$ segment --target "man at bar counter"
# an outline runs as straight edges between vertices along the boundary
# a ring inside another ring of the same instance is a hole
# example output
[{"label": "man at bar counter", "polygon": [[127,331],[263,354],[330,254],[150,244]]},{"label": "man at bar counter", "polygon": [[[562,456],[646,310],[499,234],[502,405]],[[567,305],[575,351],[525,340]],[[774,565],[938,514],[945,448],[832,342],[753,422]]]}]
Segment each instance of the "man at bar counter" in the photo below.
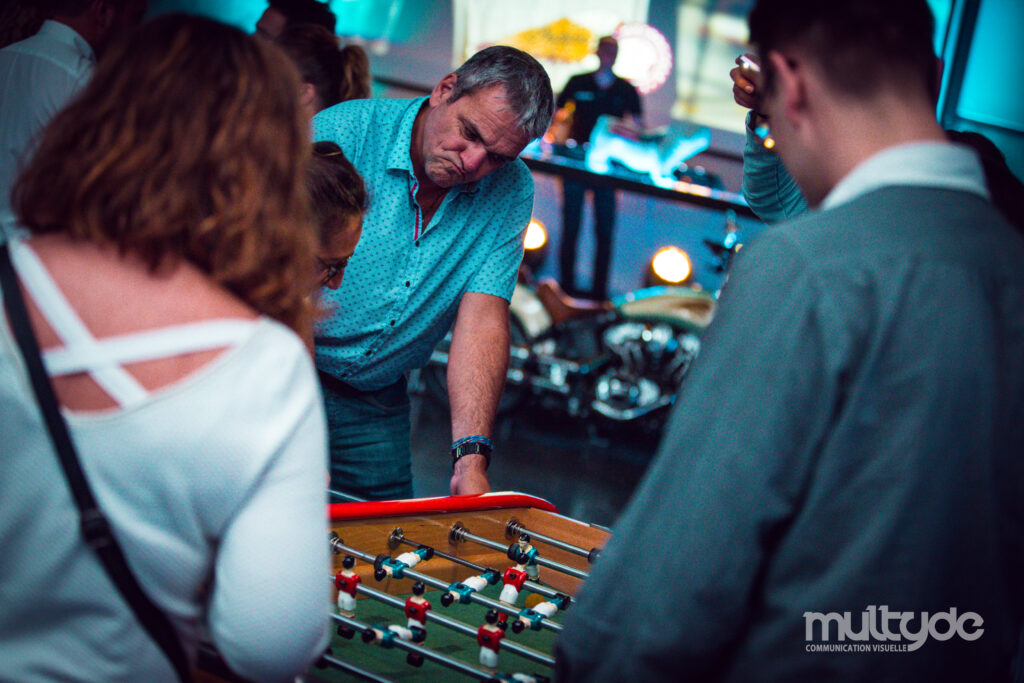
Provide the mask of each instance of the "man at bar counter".
[{"label": "man at bar counter", "polygon": [[1024,609],[1024,289],[1024,242],[989,200],[980,163],[971,149],[950,144],[934,117],[935,62],[932,47],[934,22],[926,0],[759,0],[750,16],[750,38],[759,54],[764,84],[758,111],[766,116],[782,160],[812,207],[805,215],[767,230],[740,251],[698,358],[683,383],[660,449],[565,621],[556,652],[558,681],[678,680],[755,681],[1008,681]]},{"label": "man at bar counter", "polygon": [[553,111],[553,94],[547,74],[536,60],[514,47],[494,46],[481,51],[439,82],[428,97],[409,99],[373,99],[344,102],[317,114],[313,121],[314,139],[337,142],[365,179],[371,202],[361,238],[339,291],[323,293],[324,305],[345,311],[322,320],[315,333],[316,362],[324,391],[330,431],[332,487],[370,499],[411,498],[410,412],[406,386],[406,373],[425,364],[435,346],[454,323],[447,376],[451,418],[453,474],[450,487],[454,495],[489,491],[486,469],[492,453],[491,430],[508,363],[508,307],[523,252],[523,238],[533,207],[533,179],[518,155],[529,142],[547,130]]},{"label": "man at bar counter", "polygon": [[[606,300],[616,214],[616,196],[613,188],[587,184],[562,178],[562,241],[559,254],[561,284],[571,296],[584,296],[597,300]],[[626,80],[616,75],[612,70],[618,55],[618,42],[612,35],[599,38],[595,53],[599,60],[599,68],[595,71],[572,76],[556,100],[556,107],[568,108],[571,102],[571,123],[569,138],[581,146],[588,144],[594,128],[600,116],[606,115],[624,119],[633,127],[639,128],[641,124],[642,108],[639,91]],[[586,292],[576,285],[577,250],[585,196],[588,191],[592,194],[594,232],[596,245],[590,291]]]}]

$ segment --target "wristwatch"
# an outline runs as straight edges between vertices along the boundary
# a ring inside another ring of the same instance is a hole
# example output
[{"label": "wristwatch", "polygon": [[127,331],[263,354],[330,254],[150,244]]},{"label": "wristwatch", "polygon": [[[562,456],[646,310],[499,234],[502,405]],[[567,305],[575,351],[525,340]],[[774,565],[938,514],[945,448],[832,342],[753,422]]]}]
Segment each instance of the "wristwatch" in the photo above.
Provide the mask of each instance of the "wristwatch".
[{"label": "wristwatch", "polygon": [[453,468],[457,461],[466,455],[473,454],[482,454],[485,458],[486,464],[485,469],[489,467],[492,450],[491,446],[483,442],[475,441],[460,444],[450,450],[452,457]]}]

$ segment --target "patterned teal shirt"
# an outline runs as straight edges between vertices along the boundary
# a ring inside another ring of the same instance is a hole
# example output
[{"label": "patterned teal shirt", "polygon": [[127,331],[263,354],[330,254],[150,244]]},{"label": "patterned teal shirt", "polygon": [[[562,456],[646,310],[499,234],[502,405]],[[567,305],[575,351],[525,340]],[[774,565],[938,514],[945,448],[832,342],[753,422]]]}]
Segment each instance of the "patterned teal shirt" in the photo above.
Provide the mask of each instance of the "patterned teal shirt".
[{"label": "patterned teal shirt", "polygon": [[395,382],[403,373],[425,364],[433,348],[452,325],[463,294],[471,291],[510,299],[523,251],[523,237],[533,206],[533,180],[521,159],[505,165],[480,181],[452,187],[426,227],[414,197],[418,186],[409,152],[414,119],[427,98],[358,100],[341,103],[317,114],[313,120],[314,141],[330,140],[338,143],[366,181],[370,204],[360,241],[346,269],[342,285],[336,292],[325,288],[321,294],[330,314],[318,324],[315,335],[317,367],[363,390],[374,390]]}]

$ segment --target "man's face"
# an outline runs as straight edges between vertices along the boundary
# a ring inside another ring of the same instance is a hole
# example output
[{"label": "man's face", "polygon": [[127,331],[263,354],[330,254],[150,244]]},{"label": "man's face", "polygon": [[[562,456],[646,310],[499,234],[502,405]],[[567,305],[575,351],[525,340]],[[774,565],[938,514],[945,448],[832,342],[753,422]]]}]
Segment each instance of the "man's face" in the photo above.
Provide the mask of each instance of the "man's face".
[{"label": "man's face", "polygon": [[517,157],[529,141],[516,124],[516,115],[508,108],[502,86],[495,86],[464,95],[452,103],[447,102],[457,77],[451,73],[433,91],[425,115],[419,151],[425,172],[430,181],[441,187],[448,188],[456,185],[478,181]]},{"label": "man's face", "polygon": [[283,13],[272,7],[268,7],[261,16],[256,25],[256,33],[266,38],[277,38],[283,31],[287,23],[287,18]]},{"label": "man's face", "polygon": [[610,41],[599,42],[596,52],[601,68],[606,69],[611,69],[614,65],[617,59],[618,47],[617,43]]}]

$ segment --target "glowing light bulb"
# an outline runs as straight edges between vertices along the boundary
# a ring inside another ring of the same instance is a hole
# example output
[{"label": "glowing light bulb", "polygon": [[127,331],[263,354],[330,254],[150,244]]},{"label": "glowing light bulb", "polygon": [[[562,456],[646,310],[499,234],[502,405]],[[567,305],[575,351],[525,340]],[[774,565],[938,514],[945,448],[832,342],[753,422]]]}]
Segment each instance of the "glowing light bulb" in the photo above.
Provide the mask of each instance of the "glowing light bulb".
[{"label": "glowing light bulb", "polygon": [[536,219],[532,219],[527,228],[524,245],[526,250],[536,250],[543,246],[547,240],[546,230],[543,224]]},{"label": "glowing light bulb", "polygon": [[655,274],[665,282],[676,284],[683,282],[689,277],[692,271],[692,266],[689,256],[682,250],[677,247],[671,246],[660,249],[655,255],[652,261],[652,268]]}]

